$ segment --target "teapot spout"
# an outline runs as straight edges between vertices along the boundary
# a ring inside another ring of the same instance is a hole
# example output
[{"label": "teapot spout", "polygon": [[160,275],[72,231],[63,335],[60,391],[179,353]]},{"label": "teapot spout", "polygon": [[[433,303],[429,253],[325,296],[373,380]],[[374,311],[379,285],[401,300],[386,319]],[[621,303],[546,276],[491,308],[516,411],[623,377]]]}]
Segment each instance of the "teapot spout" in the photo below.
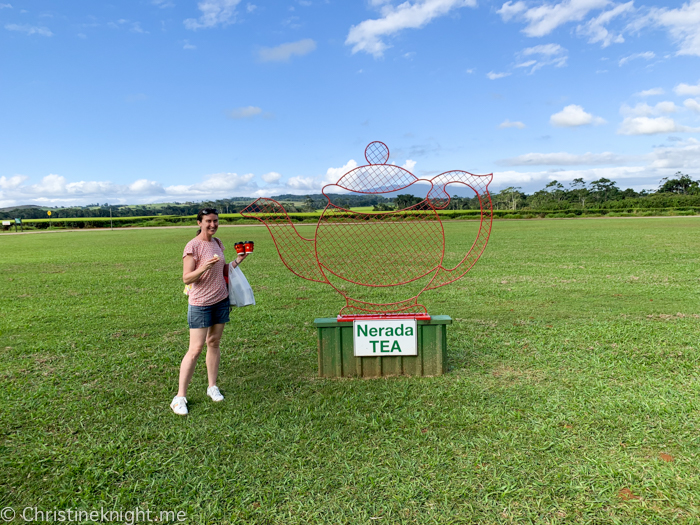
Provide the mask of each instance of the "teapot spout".
[{"label": "teapot spout", "polygon": [[449,184],[462,184],[472,189],[478,198],[481,211],[479,230],[475,241],[464,257],[454,268],[448,269],[440,266],[433,279],[426,289],[434,289],[459,279],[470,270],[479,258],[486,246],[490,235],[493,217],[493,206],[488,187],[493,179],[493,174],[481,175],[476,175],[463,171],[451,171],[440,174],[431,180],[433,186],[428,195],[429,202],[436,209],[446,209],[450,202],[451,198],[446,189]]},{"label": "teapot spout", "polygon": [[309,280],[326,283],[326,279],[319,269],[315,252],[315,240],[305,238],[299,234],[283,206],[275,200],[266,198],[259,198],[240,212],[243,217],[255,219],[265,224],[272,237],[280,257],[282,261],[288,269],[298,276]]},{"label": "teapot spout", "polygon": [[[431,180],[432,188],[428,195],[428,198],[435,209],[446,209],[451,199],[446,187],[451,184],[461,184],[466,186],[473,190],[479,199],[482,211],[484,210],[484,206],[489,206],[491,203],[488,187],[493,180],[493,174],[480,175],[476,175],[463,171],[456,170],[443,173],[435,177]],[[488,200],[488,204],[484,201],[484,197]]]}]

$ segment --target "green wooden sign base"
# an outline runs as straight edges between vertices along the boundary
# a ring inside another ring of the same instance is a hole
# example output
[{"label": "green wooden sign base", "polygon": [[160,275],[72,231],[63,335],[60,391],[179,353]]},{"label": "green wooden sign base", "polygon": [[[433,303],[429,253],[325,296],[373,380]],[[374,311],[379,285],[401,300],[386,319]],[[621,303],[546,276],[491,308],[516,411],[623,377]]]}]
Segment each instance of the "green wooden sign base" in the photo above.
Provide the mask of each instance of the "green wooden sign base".
[{"label": "green wooden sign base", "polygon": [[452,319],[448,316],[432,316],[429,321],[417,321],[417,336],[418,356],[355,357],[353,346],[353,322],[339,322],[334,318],[316,318],[314,323],[318,330],[318,364],[320,377],[354,377],[371,378],[400,375],[417,376],[435,376],[444,374],[446,370],[447,344],[447,325],[452,324]]}]

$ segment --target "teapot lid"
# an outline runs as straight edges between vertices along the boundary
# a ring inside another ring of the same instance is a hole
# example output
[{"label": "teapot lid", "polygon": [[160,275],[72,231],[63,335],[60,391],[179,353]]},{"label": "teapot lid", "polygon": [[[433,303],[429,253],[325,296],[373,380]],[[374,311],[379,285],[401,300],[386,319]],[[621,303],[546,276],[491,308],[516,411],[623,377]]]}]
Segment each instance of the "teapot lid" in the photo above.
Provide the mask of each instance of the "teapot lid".
[{"label": "teapot lid", "polygon": [[383,142],[377,141],[369,143],[365,150],[365,157],[367,161],[370,165],[382,164],[386,164],[389,158],[389,149]]},{"label": "teapot lid", "polygon": [[389,193],[406,188],[418,180],[416,176],[407,170],[393,164],[387,164],[389,157],[389,149],[383,142],[373,141],[365,148],[365,155],[368,165],[356,167],[343,175],[338,181],[336,185],[346,190],[359,193],[372,194]]}]

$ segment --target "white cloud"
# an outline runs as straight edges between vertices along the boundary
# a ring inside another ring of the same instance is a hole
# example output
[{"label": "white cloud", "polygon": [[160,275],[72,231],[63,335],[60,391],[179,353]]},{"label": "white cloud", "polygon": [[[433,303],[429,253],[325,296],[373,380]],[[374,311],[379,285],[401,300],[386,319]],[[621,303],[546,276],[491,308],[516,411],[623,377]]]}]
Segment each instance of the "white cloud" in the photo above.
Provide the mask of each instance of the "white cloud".
[{"label": "white cloud", "polygon": [[356,160],[350,159],[344,166],[337,168],[328,168],[328,169],[323,180],[323,184],[334,184],[346,173],[354,169],[358,166]]},{"label": "white cloud", "polygon": [[403,166],[401,166],[402,168],[410,172],[412,172],[417,162],[410,159],[407,159]]},{"label": "white cloud", "polygon": [[543,55],[548,56],[555,56],[567,53],[567,50],[558,44],[553,44],[551,43],[527,48],[522,51],[522,54],[527,56],[535,54]]},{"label": "white cloud", "polygon": [[[29,177],[22,175],[6,176],[0,177],[0,206],[10,206],[23,204],[84,205],[90,202],[142,203],[193,200],[215,199],[236,196],[269,196],[281,193],[293,193],[298,194],[319,193],[324,185],[336,183],[343,175],[357,167],[357,162],[351,159],[344,166],[328,168],[325,174],[313,176],[295,176],[284,182],[278,172],[269,172],[259,177],[267,184],[260,186],[255,182],[256,177],[250,173],[242,175],[235,173],[218,173],[204,176],[201,181],[193,184],[176,184],[165,186],[159,182],[147,179],[141,179],[129,184],[117,184],[107,181],[90,181],[68,182],[65,177],[54,174],[47,175],[37,184],[28,184]],[[410,171],[415,167],[415,161],[407,160],[402,167]],[[334,187],[333,192],[344,191]]]},{"label": "white cloud", "polygon": [[618,65],[621,66],[632,60],[643,58],[641,59],[650,60],[656,57],[655,52],[643,52],[641,53],[637,53],[624,57],[619,60]]},{"label": "white cloud", "polygon": [[455,8],[476,7],[476,0],[408,0],[395,7],[384,1],[372,2],[373,6],[380,8],[381,18],[366,20],[350,28],[345,44],[352,45],[352,53],[363,52],[371,54],[376,58],[382,57],[384,52],[389,46],[382,39],[406,29],[417,29],[423,27],[434,19],[445,15]]},{"label": "white cloud", "polygon": [[149,32],[144,30],[141,26],[139,22],[133,22],[130,31],[133,32],[141,34],[149,34]]},{"label": "white cloud", "polygon": [[197,49],[197,47],[189,42],[189,40],[184,40],[183,49],[188,50],[192,50]]},{"label": "white cloud", "polygon": [[165,188],[165,193],[169,196],[173,197],[212,198],[216,196],[222,197],[227,195],[231,196],[236,192],[247,194],[257,189],[257,185],[251,182],[255,175],[251,174],[239,175],[235,173],[219,173],[206,176],[202,182],[190,185],[173,185]]},{"label": "white cloud", "polygon": [[11,8],[13,7],[11,6],[13,5],[9,4],[0,3],[0,9]]},{"label": "white cloud", "polygon": [[648,24],[665,28],[668,32],[670,36],[679,46],[678,55],[691,55],[700,56],[700,0],[691,0],[677,9],[659,8],[652,8],[649,13],[641,23],[641,25]]},{"label": "white cloud", "polygon": [[280,174],[276,172],[270,172],[265,174],[264,174],[260,177],[264,180],[263,181],[269,184],[272,184],[278,182],[281,178],[281,174]]},{"label": "white cloud", "polygon": [[671,117],[658,117],[654,118],[646,117],[626,117],[623,121],[618,129],[617,133],[621,135],[647,135],[663,133],[680,132],[699,132],[700,128],[693,128],[677,124]]},{"label": "white cloud", "polygon": [[188,185],[173,185],[165,187],[159,182],[141,178],[129,184],[117,184],[107,181],[86,181],[68,182],[65,177],[54,174],[46,175],[38,184],[26,184],[28,177],[20,175],[8,178],[0,176],[0,201],[6,205],[37,204],[83,205],[96,200],[103,202],[139,203],[174,200],[188,200],[230,197],[236,195],[250,195],[259,190],[253,180],[254,174],[239,175],[235,173],[219,173],[204,177],[201,182]]},{"label": "white cloud", "polygon": [[576,105],[567,105],[561,112],[553,114],[550,118],[550,123],[555,126],[560,127],[574,127],[591,124],[598,125],[606,123],[606,121],[600,117],[597,117],[584,111],[583,107]]},{"label": "white cloud", "polygon": [[[261,188],[251,193],[252,195],[268,197],[272,195],[283,193],[289,193],[301,195],[312,193],[319,193],[323,187],[329,184],[334,184],[346,173],[357,167],[357,163],[352,159],[343,166],[336,168],[328,168],[325,175],[309,176],[298,176],[292,177],[286,181],[282,181],[281,178],[268,182],[268,186]],[[407,161],[404,167],[409,170],[414,165],[413,161]],[[331,193],[342,193],[346,191],[339,188],[332,188]],[[276,174],[273,172],[262,176],[265,181],[268,174],[272,180]]]},{"label": "white cloud", "polygon": [[528,24],[523,31],[527,36],[536,37],[545,36],[561,25],[574,21],[581,21],[590,11],[604,8],[610,4],[610,0],[566,0],[555,4],[544,4],[536,7],[528,8],[524,2],[520,1],[516,2],[508,1],[497,11],[506,22],[512,19],[522,19]]},{"label": "white cloud", "polygon": [[507,22],[517,17],[521,14],[527,11],[527,7],[524,1],[518,1],[514,3],[512,1],[508,1],[497,11],[501,16],[504,21]]},{"label": "white cloud", "polygon": [[635,117],[638,116],[657,116],[676,112],[678,108],[672,101],[664,101],[652,106],[645,103],[640,103],[632,107],[625,104],[621,105],[620,113],[625,116]]},{"label": "white cloud", "polygon": [[248,106],[237,108],[232,110],[227,113],[228,117],[232,119],[244,119],[253,117],[260,114],[263,110],[261,108],[253,106]]},{"label": "white cloud", "polygon": [[319,189],[318,180],[312,177],[305,177],[297,176],[290,178],[287,182],[287,187],[293,190],[298,191],[304,190],[305,191],[310,191],[317,192]]},{"label": "white cloud", "polygon": [[499,128],[515,128],[522,129],[526,127],[525,124],[519,121],[514,121],[512,122],[507,119],[499,125]]},{"label": "white cloud", "polygon": [[156,6],[160,8],[171,8],[175,6],[175,5],[172,1],[168,0],[151,0],[151,3]]},{"label": "white cloud", "polygon": [[700,95],[700,82],[695,85],[690,85],[683,83],[679,84],[674,88],[674,92],[678,95],[688,95],[695,96]]},{"label": "white cloud", "polygon": [[229,25],[235,21],[236,7],[240,2],[240,0],[203,0],[198,3],[198,7],[202,14],[198,19],[191,18],[184,20],[184,24],[187,29],[194,30],[214,27],[218,25]]},{"label": "white cloud", "polygon": [[315,50],[317,46],[315,41],[311,39],[304,39],[299,41],[282,44],[278,46],[270,48],[261,48],[258,52],[259,59],[264,62],[275,61],[287,61],[293,56],[303,56]]},{"label": "white cloud", "polygon": [[700,171],[700,140],[691,138],[670,147],[656,147],[650,152],[632,156],[623,156],[608,152],[600,154],[587,153],[582,155],[563,153],[530,153],[497,163],[503,165],[546,165],[550,166],[610,164],[620,164],[617,166],[568,170],[529,171],[525,172],[514,171],[494,172],[494,187],[504,187],[512,185],[530,185],[532,191],[542,188],[542,184],[555,179],[561,182],[569,182],[576,178],[583,178],[586,182],[604,177],[617,182],[623,189],[629,185],[621,181],[630,181],[634,189],[655,189],[662,178],[671,176],[678,171],[694,173]]},{"label": "white cloud", "polygon": [[[324,186],[330,184],[334,184],[346,173],[357,167],[357,163],[352,159],[342,166],[337,168],[328,168],[325,175],[309,176],[294,176],[283,182],[279,173],[273,172],[266,174],[261,177],[268,185],[252,192],[252,195],[259,196],[269,196],[281,193],[303,194],[314,193],[319,193]],[[407,161],[403,168],[410,170],[415,163],[412,161]],[[334,188],[330,191],[334,193],[341,193],[345,191],[339,188]]]},{"label": "white cloud", "polygon": [[24,24],[21,25],[17,24],[7,24],[4,26],[6,30],[26,33],[28,35],[38,34],[39,35],[49,37],[54,35],[48,28],[39,26],[32,26]]},{"label": "white cloud", "polygon": [[654,111],[660,113],[665,113],[667,114],[676,112],[678,108],[673,102],[669,101],[658,102],[654,107]]},{"label": "white cloud", "polygon": [[146,179],[139,179],[133,183],[128,186],[128,193],[137,195],[146,194],[152,195],[155,194],[160,194],[164,193],[163,186],[159,183],[154,181],[150,181]]},{"label": "white cloud", "polygon": [[45,193],[52,194],[57,194],[68,192],[79,192],[84,184],[84,182],[72,183],[72,188],[68,190],[65,177],[54,174],[49,174],[43,178],[40,184],[31,186],[31,192],[41,194]]},{"label": "white cloud", "polygon": [[633,4],[633,0],[624,4],[620,4],[609,10],[602,13],[597,17],[577,27],[577,33],[589,36],[589,43],[594,43],[601,42],[602,47],[606,47],[613,43],[620,43],[624,42],[623,36],[609,31],[605,26],[618,16],[628,13],[634,9]]},{"label": "white cloud", "polygon": [[[107,181],[90,181],[68,182],[65,177],[54,174],[48,175],[37,184],[30,184],[26,175],[0,176],[0,206],[14,206],[22,204],[61,205],[83,205],[92,202],[140,203],[213,199],[235,196],[269,196],[281,193],[318,193],[323,185],[336,183],[345,173],[357,167],[357,163],[351,159],[344,166],[328,169],[325,174],[314,177],[294,177],[285,183],[272,172],[263,175],[262,180],[270,181],[268,186],[258,187],[253,174],[220,173],[207,176],[195,184],[165,186],[159,182],[147,179],[141,179],[125,184],[117,184]],[[497,162],[507,166],[609,166],[583,169],[527,171],[495,171],[493,189],[513,185],[531,186],[525,191],[535,191],[554,178],[562,183],[578,178],[590,181],[604,177],[618,182],[621,188],[628,187],[620,181],[629,180],[635,189],[656,188],[661,178],[671,176],[678,171],[694,173],[700,172],[700,140],[689,138],[675,143],[671,146],[656,147],[648,153],[624,156],[610,152],[574,154],[564,152],[552,153],[529,153]],[[415,161],[407,160],[403,167],[411,172],[415,166]]]},{"label": "white cloud", "polygon": [[692,111],[700,113],[700,102],[697,101],[699,100],[691,99],[686,99],[684,102],[684,106]]},{"label": "white cloud", "polygon": [[489,72],[486,76],[491,80],[493,80],[509,76],[512,73],[505,72],[501,73]]},{"label": "white cloud", "polygon": [[566,49],[559,45],[550,43],[527,48],[520,52],[521,56],[526,57],[537,56],[537,60],[530,60],[515,67],[531,67],[530,74],[545,66],[550,65],[557,67],[564,67],[568,58]]},{"label": "white cloud", "polygon": [[664,89],[660,88],[651,88],[653,89],[645,90],[642,91],[634,94],[637,96],[642,97],[644,97],[661,95],[665,94],[665,93]]},{"label": "white cloud", "polygon": [[498,165],[513,166],[566,166],[589,165],[602,165],[621,164],[630,160],[630,158],[610,152],[595,154],[590,152],[583,154],[574,154],[563,152],[557,153],[530,153],[511,158],[498,161]]},{"label": "white cloud", "polygon": [[700,141],[692,138],[674,147],[664,147],[656,148],[653,155],[654,159],[648,166],[655,169],[667,169],[672,173],[678,170],[696,171],[700,170]]},{"label": "white cloud", "polygon": [[0,177],[0,189],[13,189],[19,187],[22,183],[28,179],[28,177],[23,175],[16,175],[9,178],[5,176]]},{"label": "white cloud", "polygon": [[23,183],[29,179],[25,176],[15,176],[8,179],[0,177],[0,199],[4,200],[11,199],[14,204],[20,204],[44,202],[63,202],[71,204],[84,203],[98,197],[119,195],[124,196],[134,196],[162,194],[163,190],[161,185],[152,181],[140,180],[128,185],[119,185],[104,181],[89,181],[67,182],[65,177],[55,174],[49,174],[41,179],[40,183],[28,185]]},{"label": "white cloud", "polygon": [[570,182],[577,178],[583,178],[586,182],[602,178],[606,178],[616,181],[627,179],[653,178],[654,182],[651,184],[656,184],[660,177],[654,170],[649,170],[642,166],[621,166],[619,167],[593,168],[577,170],[543,171],[529,172],[507,171],[495,171],[493,186],[498,187],[539,183],[540,185],[553,180],[561,182]]}]

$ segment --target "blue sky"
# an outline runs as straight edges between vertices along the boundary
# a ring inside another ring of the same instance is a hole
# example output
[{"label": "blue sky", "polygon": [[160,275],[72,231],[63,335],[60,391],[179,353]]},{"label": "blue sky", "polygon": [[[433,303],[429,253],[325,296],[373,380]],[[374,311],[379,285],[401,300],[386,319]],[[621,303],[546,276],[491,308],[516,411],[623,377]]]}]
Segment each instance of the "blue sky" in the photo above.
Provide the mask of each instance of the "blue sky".
[{"label": "blue sky", "polygon": [[356,165],[366,164],[362,155],[368,142],[379,140],[389,145],[391,161],[426,179],[444,171],[457,169],[479,174],[494,172],[493,193],[512,185],[531,193],[555,179],[565,183],[581,176],[589,182],[606,176],[625,188],[657,188],[660,179],[680,171],[700,179],[700,2],[616,2],[609,0],[528,1],[449,0],[367,1],[301,0],[274,3],[261,0],[146,0],[122,2],[0,0],[0,207],[22,204],[58,206],[93,203],[141,203],[316,192]]}]

